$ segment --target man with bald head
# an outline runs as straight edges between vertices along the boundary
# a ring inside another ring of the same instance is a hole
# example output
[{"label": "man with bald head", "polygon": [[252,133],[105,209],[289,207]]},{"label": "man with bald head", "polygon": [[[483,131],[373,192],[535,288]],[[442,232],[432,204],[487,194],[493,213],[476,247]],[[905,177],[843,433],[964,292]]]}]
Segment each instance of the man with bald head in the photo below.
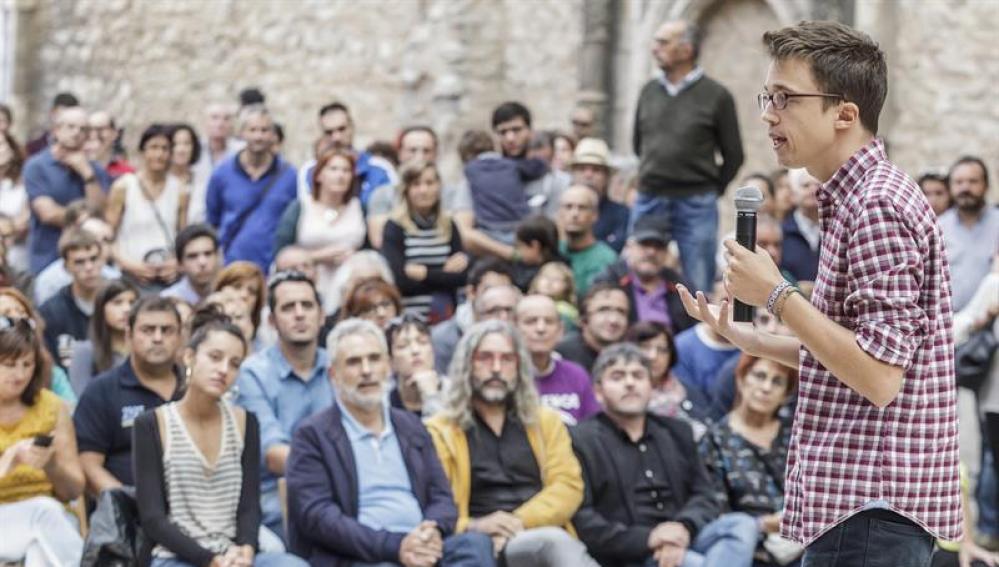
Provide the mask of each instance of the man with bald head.
[{"label": "man with bald head", "polygon": [[529,295],[519,301],[516,308],[514,320],[530,354],[535,371],[535,384],[540,395],[542,404],[559,412],[566,425],[574,425],[599,411],[600,407],[593,391],[590,378],[586,370],[577,364],[561,358],[555,351],[556,346],[563,336],[563,324],[553,300],[545,295]]},{"label": "man with bald head", "polygon": [[558,214],[558,224],[565,239],[560,244],[560,253],[569,260],[572,269],[578,297],[584,295],[595,277],[606,268],[617,260],[617,255],[612,248],[605,243],[596,239],[593,229],[598,217],[599,196],[593,188],[580,184],[573,184],[561,196]]},{"label": "man with bald head", "polygon": [[84,145],[87,136],[88,114],[79,106],[62,109],[56,117],[52,144],[29,160],[25,166],[23,177],[31,209],[31,216],[28,240],[30,272],[36,276],[48,265],[59,258],[58,241],[66,222],[65,217],[66,204],[84,197],[91,208],[100,209],[103,205],[105,192],[112,181],[105,170],[97,162],[88,160],[84,152]]},{"label": "man with bald head", "polygon": [[[640,158],[638,196],[631,214],[631,225],[644,216],[666,217],[670,222],[674,238],[679,246],[684,275],[696,289],[711,290],[715,270],[714,259],[718,228],[717,199],[735,176],[744,159],[734,101],[730,93],[720,84],[704,75],[703,69],[697,65],[701,34],[696,25],[681,21],[671,21],[663,24],[655,34],[651,53],[661,71],[642,88],[637,107],[633,138],[634,151]],[[716,160],[716,154],[721,154],[721,165]]]}]

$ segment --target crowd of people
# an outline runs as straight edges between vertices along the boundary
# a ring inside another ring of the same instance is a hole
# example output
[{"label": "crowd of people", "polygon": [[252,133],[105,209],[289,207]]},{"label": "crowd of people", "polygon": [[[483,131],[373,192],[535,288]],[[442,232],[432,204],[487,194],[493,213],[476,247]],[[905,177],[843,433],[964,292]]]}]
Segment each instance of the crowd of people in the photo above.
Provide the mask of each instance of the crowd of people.
[{"label": "crowd of people", "polygon": [[[779,534],[798,371],[742,351],[683,303],[686,288],[724,299],[726,255],[719,243],[718,200],[733,180],[762,190],[757,242],[795,288],[808,297],[816,283],[820,251],[820,181],[803,169],[739,175],[743,154],[733,95],[698,66],[699,29],[679,20],[657,29],[652,50],[661,71],[641,92],[633,131],[638,170],[617,169],[591,110],[576,108],[566,131],[538,131],[526,105],[509,101],[494,108],[490,127],[465,131],[457,147],[464,167],[453,180],[438,169],[438,133],[424,125],[405,126],[393,141],[354,146],[355,118],[342,101],[318,108],[313,159],[296,167],[281,153],[285,134],[256,88],[241,92],[239,104],[209,104],[202,124],[150,124],[132,151],[126,151],[112,112],[85,109],[70,92],[55,97],[45,135],[22,146],[9,129],[15,117],[0,104],[0,451],[0,560],[35,565],[78,565],[89,543],[68,503],[78,501],[91,514],[105,491],[125,491],[135,499],[145,544],[134,549],[137,559],[158,566],[330,565],[479,566],[781,566],[797,564],[804,548]],[[990,179],[984,160],[965,155],[944,174],[925,174],[918,181],[942,229],[950,270],[957,341],[997,328],[999,298],[999,209],[985,201]],[[994,500],[999,468],[999,357],[979,395],[986,442],[979,480],[979,533],[999,539],[999,507]],[[994,565],[997,558],[968,538],[957,547],[941,541],[941,562],[947,549]],[[755,328],[777,335],[790,334],[778,316],[759,308]],[[778,109],[776,95],[765,95],[760,110]]]}]

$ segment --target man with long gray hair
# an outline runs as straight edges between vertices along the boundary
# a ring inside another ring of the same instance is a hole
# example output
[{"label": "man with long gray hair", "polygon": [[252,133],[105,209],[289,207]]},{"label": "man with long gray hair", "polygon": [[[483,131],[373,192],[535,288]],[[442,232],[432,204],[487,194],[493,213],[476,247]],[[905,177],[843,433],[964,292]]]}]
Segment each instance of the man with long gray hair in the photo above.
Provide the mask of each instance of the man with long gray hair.
[{"label": "man with long gray hair", "polygon": [[649,361],[636,344],[619,343],[605,348],[598,357],[592,371],[595,393],[605,410],[577,426],[573,432],[574,448],[582,466],[586,483],[586,499],[572,520],[582,540],[601,563],[607,565],[691,567],[697,566],[750,567],[757,541],[757,522],[744,512],[720,515],[712,491],[712,482],[700,457],[690,426],[682,420],[649,414],[647,410],[653,389]]},{"label": "man with long gray hair", "polygon": [[483,532],[492,538],[494,549],[509,566],[597,566],[581,542],[574,538],[570,519],[582,501],[583,483],[578,462],[572,453],[570,437],[557,412],[541,406],[535,386],[531,358],[519,334],[506,321],[492,320],[473,324],[459,342],[450,366],[450,379],[444,410],[426,423],[450,483],[458,509],[457,532]]}]

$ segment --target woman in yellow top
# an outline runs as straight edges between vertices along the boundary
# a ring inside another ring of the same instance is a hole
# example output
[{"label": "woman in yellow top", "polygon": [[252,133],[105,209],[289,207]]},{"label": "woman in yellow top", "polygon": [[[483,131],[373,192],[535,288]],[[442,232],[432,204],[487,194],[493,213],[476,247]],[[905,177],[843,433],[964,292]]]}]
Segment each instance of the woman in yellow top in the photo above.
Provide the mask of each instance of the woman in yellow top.
[{"label": "woman in yellow top", "polygon": [[27,567],[80,565],[83,543],[73,517],[60,503],[79,497],[84,487],[84,476],[79,462],[73,425],[66,407],[58,397],[43,387],[50,372],[48,358],[41,355],[43,347],[31,319],[0,317],[0,534],[0,562],[22,562]]}]

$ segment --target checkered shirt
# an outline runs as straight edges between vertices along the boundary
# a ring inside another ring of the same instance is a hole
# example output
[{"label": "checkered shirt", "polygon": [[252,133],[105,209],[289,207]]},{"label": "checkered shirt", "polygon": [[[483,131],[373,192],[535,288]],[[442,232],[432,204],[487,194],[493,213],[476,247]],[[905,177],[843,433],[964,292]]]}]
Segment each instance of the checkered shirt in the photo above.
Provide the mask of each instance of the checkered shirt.
[{"label": "checkered shirt", "polygon": [[781,529],[784,536],[807,545],[839,523],[873,503],[886,503],[892,510],[919,524],[937,538],[955,540],[962,534],[950,279],[942,236],[930,207],[916,183],[887,159],[882,142],[875,140],[852,156],[818,191],[821,233],[820,262],[811,303],[830,319],[854,332],[858,346],[878,360],[905,369],[901,390],[892,403],[882,410],[837,379],[804,347],[800,354],[800,390],[787,463],[786,497]]}]

